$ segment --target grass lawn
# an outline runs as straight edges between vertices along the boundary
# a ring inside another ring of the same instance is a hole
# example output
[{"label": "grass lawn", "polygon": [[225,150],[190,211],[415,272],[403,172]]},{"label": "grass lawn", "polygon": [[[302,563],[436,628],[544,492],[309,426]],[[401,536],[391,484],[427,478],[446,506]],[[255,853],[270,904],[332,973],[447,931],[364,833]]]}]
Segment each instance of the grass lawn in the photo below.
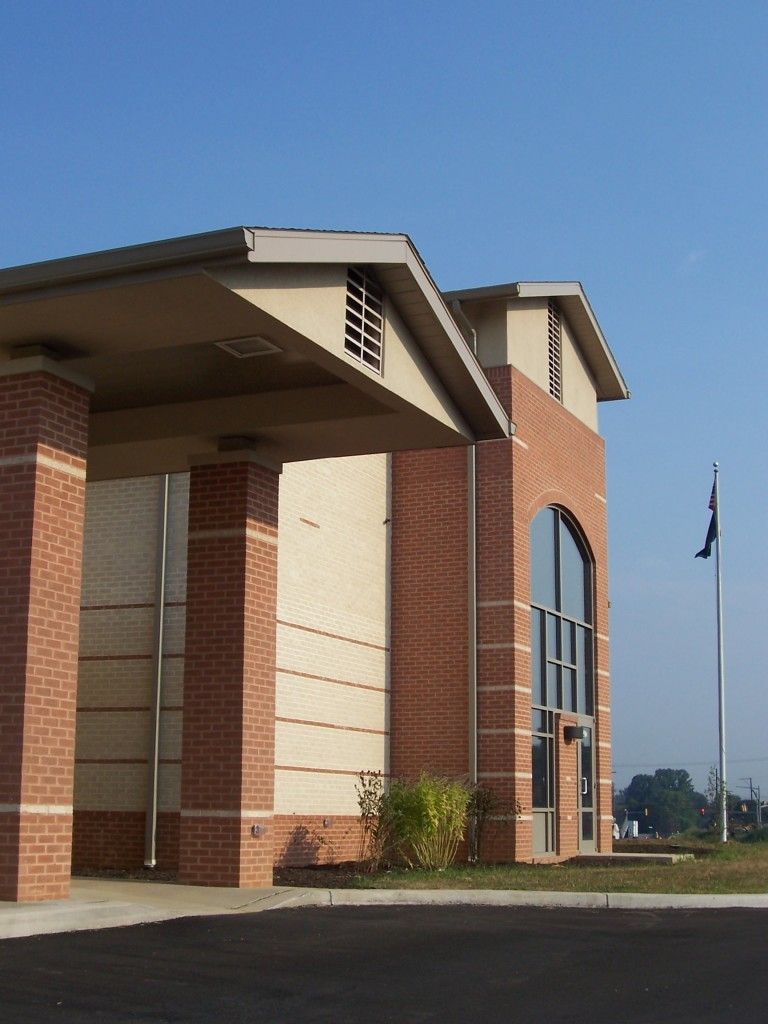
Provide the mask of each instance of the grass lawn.
[{"label": "grass lawn", "polygon": [[[375,874],[354,876],[347,884],[359,888],[402,889],[499,889],[696,894],[713,893],[768,893],[768,843],[745,844],[733,841],[722,847],[701,843],[703,857],[670,865],[611,864],[604,866],[583,866],[573,863],[553,865],[502,865],[455,866],[441,872],[414,870],[392,870]],[[695,847],[686,841],[686,853]],[[648,852],[652,852],[653,844],[647,843]]]}]

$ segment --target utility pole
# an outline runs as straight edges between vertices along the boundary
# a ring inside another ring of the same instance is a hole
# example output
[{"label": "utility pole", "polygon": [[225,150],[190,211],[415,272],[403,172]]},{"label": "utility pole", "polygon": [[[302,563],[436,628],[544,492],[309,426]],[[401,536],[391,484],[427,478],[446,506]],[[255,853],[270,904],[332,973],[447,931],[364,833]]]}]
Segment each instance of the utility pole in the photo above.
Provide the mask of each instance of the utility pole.
[{"label": "utility pole", "polygon": [[754,800],[755,808],[755,816],[756,826],[761,829],[762,825],[762,813],[760,791],[760,787],[754,787],[752,777],[742,777],[742,781],[748,782],[750,793],[750,799]]}]

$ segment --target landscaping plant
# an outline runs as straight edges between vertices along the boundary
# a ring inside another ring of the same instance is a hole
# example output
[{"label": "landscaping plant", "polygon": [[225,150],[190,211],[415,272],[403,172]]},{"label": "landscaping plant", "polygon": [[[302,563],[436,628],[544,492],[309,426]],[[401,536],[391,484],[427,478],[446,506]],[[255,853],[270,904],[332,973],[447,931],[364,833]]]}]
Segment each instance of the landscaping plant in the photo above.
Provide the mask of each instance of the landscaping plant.
[{"label": "landscaping plant", "polygon": [[467,808],[467,826],[468,862],[474,864],[479,862],[482,837],[485,825],[488,819],[498,811],[498,799],[494,791],[487,787],[476,784],[469,787],[469,798]]},{"label": "landscaping plant", "polygon": [[390,826],[383,776],[380,771],[363,771],[359,773],[356,789],[360,814],[361,834],[358,861],[359,869],[370,872],[378,872],[389,846]]},{"label": "landscaping plant", "polygon": [[416,782],[393,780],[382,802],[382,809],[392,837],[395,852],[409,868],[443,869],[452,863],[464,832],[470,795],[464,784],[424,773]]}]

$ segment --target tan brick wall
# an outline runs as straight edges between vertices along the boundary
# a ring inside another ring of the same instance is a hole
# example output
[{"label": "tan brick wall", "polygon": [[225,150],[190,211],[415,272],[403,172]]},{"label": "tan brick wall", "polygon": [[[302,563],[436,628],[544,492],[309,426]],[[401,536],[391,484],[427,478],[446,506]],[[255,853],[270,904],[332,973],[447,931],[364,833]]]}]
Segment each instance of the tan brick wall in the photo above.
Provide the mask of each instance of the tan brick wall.
[{"label": "tan brick wall", "polygon": [[279,525],[275,812],[281,816],[356,815],[356,774],[364,770],[388,770],[389,699],[389,457],[367,456],[288,465],[281,476]]},{"label": "tan brick wall", "polygon": [[[292,816],[356,815],[355,777],[360,770],[386,770],[388,761],[388,636],[389,469],[386,455],[305,463],[286,467],[280,481],[276,726],[277,734],[276,809],[297,827]],[[88,488],[85,562],[78,704],[78,758],[75,793],[76,827],[85,830],[74,852],[80,866],[106,856],[110,841],[96,830],[97,814],[104,813],[104,830],[119,848],[133,828],[132,849],[139,849],[143,827],[149,743],[159,477],[95,483]],[[183,692],[188,474],[172,476],[168,558],[159,787],[161,811],[178,811]],[[107,856],[111,863],[119,859],[116,848]],[[117,813],[127,816],[118,826]]]},{"label": "tan brick wall", "polygon": [[[73,861],[76,868],[98,865],[119,866],[122,849],[127,867],[142,863],[151,716],[161,477],[147,477],[94,483],[87,486],[84,562],[79,662],[75,794],[75,837]],[[179,811],[184,633],[185,617],[188,474],[170,477],[164,650],[160,734],[159,809],[166,814]]]}]

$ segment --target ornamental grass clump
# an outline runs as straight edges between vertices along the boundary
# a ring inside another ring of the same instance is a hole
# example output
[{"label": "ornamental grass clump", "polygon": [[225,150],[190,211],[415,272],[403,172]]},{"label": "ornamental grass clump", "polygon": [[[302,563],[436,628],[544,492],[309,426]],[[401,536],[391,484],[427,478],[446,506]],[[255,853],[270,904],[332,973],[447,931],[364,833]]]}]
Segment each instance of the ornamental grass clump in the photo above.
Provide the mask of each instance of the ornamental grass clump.
[{"label": "ornamental grass clump", "polygon": [[409,868],[418,867],[430,870],[440,870],[452,863],[465,829],[469,793],[464,785],[442,778],[423,774],[416,783],[393,779],[382,803],[382,813],[387,820],[396,854]]}]

